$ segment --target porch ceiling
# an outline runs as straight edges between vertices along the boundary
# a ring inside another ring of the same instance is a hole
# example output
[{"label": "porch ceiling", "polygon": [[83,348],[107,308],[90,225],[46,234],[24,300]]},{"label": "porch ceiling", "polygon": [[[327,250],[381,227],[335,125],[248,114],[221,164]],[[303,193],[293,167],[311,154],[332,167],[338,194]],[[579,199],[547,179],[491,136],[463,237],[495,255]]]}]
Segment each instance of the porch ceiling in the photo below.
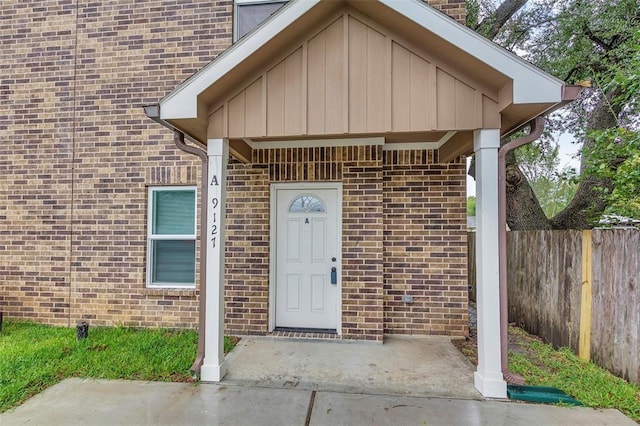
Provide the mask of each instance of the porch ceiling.
[{"label": "porch ceiling", "polygon": [[444,150],[445,157],[468,153],[472,148],[471,131],[481,128],[499,128],[505,134],[562,102],[563,83],[418,0],[335,1],[293,0],[253,32],[238,42],[160,101],[160,119],[204,144],[209,139],[228,138],[232,153],[242,159],[255,146],[262,143],[331,138],[382,137],[387,144],[421,144]]}]

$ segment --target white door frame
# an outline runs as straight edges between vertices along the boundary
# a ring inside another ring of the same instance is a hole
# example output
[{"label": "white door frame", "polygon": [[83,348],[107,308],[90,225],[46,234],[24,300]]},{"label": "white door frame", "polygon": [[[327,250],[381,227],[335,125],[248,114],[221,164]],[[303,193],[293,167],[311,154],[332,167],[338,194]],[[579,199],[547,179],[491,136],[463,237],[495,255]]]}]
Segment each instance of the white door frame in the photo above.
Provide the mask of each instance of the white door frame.
[{"label": "white door frame", "polygon": [[342,335],[342,226],[342,208],[343,186],[341,182],[293,182],[289,183],[272,183],[270,186],[270,252],[269,275],[269,306],[268,331],[272,332],[275,328],[276,304],[276,263],[277,207],[277,200],[276,195],[278,190],[305,190],[332,189],[337,191],[337,233],[339,237],[337,243],[336,267],[338,271],[337,290],[337,323],[336,331],[338,335]]}]

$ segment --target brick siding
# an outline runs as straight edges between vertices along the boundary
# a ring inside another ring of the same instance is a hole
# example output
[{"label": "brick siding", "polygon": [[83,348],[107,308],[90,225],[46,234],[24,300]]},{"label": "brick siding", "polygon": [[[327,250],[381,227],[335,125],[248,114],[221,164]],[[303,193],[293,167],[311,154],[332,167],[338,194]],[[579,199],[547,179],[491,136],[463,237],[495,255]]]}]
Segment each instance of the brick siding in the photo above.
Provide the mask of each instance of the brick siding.
[{"label": "brick siding", "polygon": [[49,0],[34,2],[0,2],[0,68],[0,128],[7,137],[0,147],[0,181],[2,185],[0,196],[0,285],[3,290],[0,302],[8,316],[67,326],[84,317],[94,324],[190,327],[197,321],[197,292],[145,290],[147,184],[197,184],[200,162],[174,148],[172,133],[146,118],[141,106],[153,104],[230,45],[232,1],[211,0],[183,2],[146,1],[78,2]]},{"label": "brick siding", "polygon": [[428,4],[439,10],[461,23],[465,25],[466,17],[466,7],[465,0],[423,0]]},{"label": "brick siding", "polygon": [[247,166],[233,161],[229,167],[227,202],[226,319],[227,332],[241,334],[264,333],[268,332],[269,263],[270,184],[280,182],[302,182],[339,181],[343,183],[343,219],[342,315],[343,337],[381,341],[383,333],[382,240],[382,152],[380,146],[342,147],[254,150],[252,163]]},{"label": "brick siding", "polygon": [[[465,336],[468,331],[466,264],[466,207],[465,164],[461,158],[451,164],[438,164],[436,151],[384,151],[378,146],[255,150],[251,165],[231,162],[229,167],[227,209],[226,322],[227,332],[241,334],[265,334],[268,330],[269,292],[269,257],[270,183],[282,182],[339,181],[343,183],[343,251],[342,290],[343,334],[345,338],[381,340],[383,334],[435,334]],[[413,303],[404,303],[401,297],[406,294],[414,297]]]},{"label": "brick siding", "polygon": [[[145,287],[147,186],[199,183],[200,161],[174,148],[171,132],[143,116],[142,105],[154,104],[231,44],[232,0],[196,0],[181,2],[119,0],[92,3],[66,0],[44,0],[35,2],[0,1],[0,129],[6,137],[0,148],[0,307],[8,317],[68,326],[83,318],[95,325],[194,327],[197,322],[197,290],[150,290]],[[380,149],[363,148],[338,161],[322,161],[294,179],[314,181],[327,178],[344,181],[345,224],[344,243],[345,269],[353,279],[345,288],[346,297],[343,305],[345,336],[380,340],[384,330],[403,333],[410,326],[383,324],[383,300],[392,289],[383,289],[383,167]],[[230,166],[229,209],[235,214],[229,218],[227,317],[229,330],[260,334],[266,330],[268,291],[268,183],[285,180],[277,167],[291,168],[287,161],[265,161],[266,151],[258,151],[257,163],[248,167],[233,161]],[[461,0],[431,0],[435,6],[461,21],[465,2]],[[252,208],[243,212],[237,207],[244,203]]]},{"label": "brick siding", "polygon": [[[464,336],[468,335],[466,212],[466,186],[465,163],[461,158],[447,164],[438,164],[436,151],[385,151],[384,162],[384,260],[385,334],[438,334]],[[413,303],[403,303],[402,295],[413,295]]]}]

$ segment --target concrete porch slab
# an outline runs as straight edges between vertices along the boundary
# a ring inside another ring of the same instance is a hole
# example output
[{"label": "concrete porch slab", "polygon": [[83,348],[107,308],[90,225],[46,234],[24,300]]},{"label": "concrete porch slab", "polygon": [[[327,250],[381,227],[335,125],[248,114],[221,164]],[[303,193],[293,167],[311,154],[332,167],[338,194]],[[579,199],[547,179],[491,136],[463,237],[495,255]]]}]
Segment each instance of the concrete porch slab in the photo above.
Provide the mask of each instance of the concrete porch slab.
[{"label": "concrete porch slab", "polygon": [[245,337],[227,357],[226,362],[228,372],[222,383],[226,382],[245,385],[345,392],[361,392],[375,394],[448,397],[474,399],[482,398],[473,385],[474,367],[454,346],[448,337],[435,336],[421,337],[386,336],[383,344],[361,342],[296,340],[268,337]]}]

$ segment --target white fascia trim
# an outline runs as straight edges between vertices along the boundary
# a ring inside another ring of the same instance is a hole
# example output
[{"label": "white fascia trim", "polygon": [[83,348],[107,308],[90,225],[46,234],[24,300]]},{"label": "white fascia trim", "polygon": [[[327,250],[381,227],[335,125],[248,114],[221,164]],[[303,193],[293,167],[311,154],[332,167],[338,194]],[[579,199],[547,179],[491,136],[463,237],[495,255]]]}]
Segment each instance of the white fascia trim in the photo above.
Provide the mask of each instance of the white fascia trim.
[{"label": "white fascia trim", "polygon": [[164,120],[197,118],[197,96],[213,83],[231,71],[245,59],[253,54],[286,28],[318,4],[322,0],[305,0],[303,1],[292,1],[285,5],[264,24],[226,50],[214,60],[201,69],[166,96],[160,100],[160,118]]},{"label": "white fascia trim", "polygon": [[331,139],[298,140],[278,141],[273,141],[257,142],[250,139],[243,139],[252,149],[267,149],[290,148],[304,148],[327,147],[361,146],[378,145],[385,145],[385,137],[371,137],[369,138],[353,138]]},{"label": "white fascia trim", "polygon": [[418,0],[378,0],[388,7],[443,39],[502,73],[513,79],[513,104],[540,103],[559,103],[562,99],[562,88],[564,82],[548,74],[521,58],[494,43],[475,32]]}]

